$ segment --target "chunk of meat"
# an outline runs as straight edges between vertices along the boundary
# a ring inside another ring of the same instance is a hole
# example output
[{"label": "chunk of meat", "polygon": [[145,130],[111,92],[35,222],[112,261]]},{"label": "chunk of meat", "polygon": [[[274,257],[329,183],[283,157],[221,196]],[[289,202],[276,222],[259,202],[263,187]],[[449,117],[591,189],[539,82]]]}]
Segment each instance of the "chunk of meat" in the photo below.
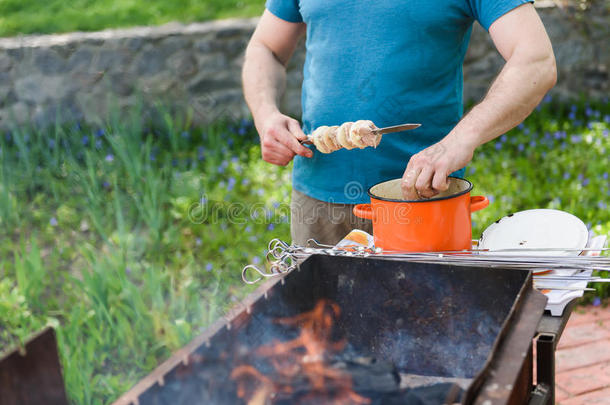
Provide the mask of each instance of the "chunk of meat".
[{"label": "chunk of meat", "polygon": [[323,141],[323,137],[329,127],[327,126],[322,126],[313,131],[311,136],[311,140],[319,151],[322,153],[330,153],[333,151],[327,147],[326,143]]},{"label": "chunk of meat", "polygon": [[377,128],[373,122],[368,120],[359,120],[352,125],[350,129],[350,141],[358,147],[360,148],[364,148],[368,146],[376,147],[379,143],[381,139],[382,135],[375,134],[374,132]]}]

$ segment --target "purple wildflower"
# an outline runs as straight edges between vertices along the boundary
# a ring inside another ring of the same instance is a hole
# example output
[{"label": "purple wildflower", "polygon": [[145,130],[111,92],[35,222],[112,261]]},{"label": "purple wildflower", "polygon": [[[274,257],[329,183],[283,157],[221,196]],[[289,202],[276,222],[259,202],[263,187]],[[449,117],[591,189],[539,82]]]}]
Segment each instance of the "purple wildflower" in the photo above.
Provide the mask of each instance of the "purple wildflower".
[{"label": "purple wildflower", "polygon": [[54,227],[58,225],[58,222],[56,218],[54,217],[52,217],[49,222],[50,225]]},{"label": "purple wildflower", "polygon": [[593,300],[592,305],[597,307],[601,305],[601,301],[600,297],[596,296]]},{"label": "purple wildflower", "polygon": [[268,224],[267,229],[269,231],[273,231],[275,229],[275,225],[273,223],[269,223],[271,224]]},{"label": "purple wildflower", "polygon": [[502,143],[500,142],[496,142],[495,145],[494,144],[496,150],[500,150],[502,147]]},{"label": "purple wildflower", "polygon": [[260,262],[260,258],[257,256],[253,257],[252,260],[253,264],[259,264]]},{"label": "purple wildflower", "polygon": [[578,135],[572,135],[571,138],[572,143],[580,143],[582,140],[582,136]]},{"label": "purple wildflower", "polygon": [[114,156],[112,154],[108,154],[107,156],[106,154],[105,161],[108,162],[109,162],[109,163],[114,161]]},{"label": "purple wildflower", "polygon": [[589,185],[590,181],[588,178],[585,178],[582,182],[582,186],[585,187],[587,187]]},{"label": "purple wildflower", "polygon": [[247,186],[249,183],[250,185],[250,180],[248,178],[244,178],[241,183],[242,185]]},{"label": "purple wildflower", "polygon": [[508,138],[506,134],[503,134],[500,138],[501,142],[506,142]]},{"label": "purple wildflower", "polygon": [[228,184],[227,188],[229,191],[233,189],[236,183],[236,180],[232,177],[231,176],[228,180]]},{"label": "purple wildflower", "polygon": [[89,142],[89,140],[88,136],[83,136],[81,141],[83,145],[83,146],[87,146]]},{"label": "purple wildflower", "polygon": [[101,137],[105,134],[105,130],[102,128],[103,129],[98,129],[95,134],[95,136],[99,138]]},{"label": "purple wildflower", "polygon": [[98,140],[95,141],[95,148],[99,150],[100,149],[102,148],[102,141],[98,139]]},{"label": "purple wildflower", "polygon": [[212,271],[213,267],[214,266],[210,263],[209,262],[206,266],[206,271],[208,272]]},{"label": "purple wildflower", "polygon": [[570,177],[571,177],[569,172],[565,172],[563,176],[563,179],[566,180],[570,179]]},{"label": "purple wildflower", "polygon": [[49,139],[48,141],[48,145],[49,149],[54,149],[55,145],[55,140],[53,139]]},{"label": "purple wildflower", "polygon": [[518,146],[518,150],[521,152],[523,152],[525,148],[525,145],[523,144],[519,144]]},{"label": "purple wildflower", "polygon": [[202,239],[200,238],[196,238],[195,242],[196,246],[201,246],[202,244]]}]

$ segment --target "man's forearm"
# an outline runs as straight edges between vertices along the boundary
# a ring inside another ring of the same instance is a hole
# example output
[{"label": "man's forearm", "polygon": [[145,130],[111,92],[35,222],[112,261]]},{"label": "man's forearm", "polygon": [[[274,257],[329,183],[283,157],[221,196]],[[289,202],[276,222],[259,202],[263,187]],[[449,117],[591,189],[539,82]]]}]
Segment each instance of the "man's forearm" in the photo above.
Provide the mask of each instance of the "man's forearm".
[{"label": "man's forearm", "polygon": [[252,113],[255,122],[271,113],[279,110],[278,106],[280,98],[285,88],[286,74],[285,67],[277,59],[269,49],[262,44],[251,43],[247,48],[242,74],[243,88],[246,101]]},{"label": "man's forearm", "polygon": [[555,84],[556,76],[554,56],[550,54],[538,58],[516,55],[507,62],[482,102],[475,106],[459,123],[447,137],[467,143],[473,149],[495,138],[509,130],[524,120],[539,103],[549,89]]}]

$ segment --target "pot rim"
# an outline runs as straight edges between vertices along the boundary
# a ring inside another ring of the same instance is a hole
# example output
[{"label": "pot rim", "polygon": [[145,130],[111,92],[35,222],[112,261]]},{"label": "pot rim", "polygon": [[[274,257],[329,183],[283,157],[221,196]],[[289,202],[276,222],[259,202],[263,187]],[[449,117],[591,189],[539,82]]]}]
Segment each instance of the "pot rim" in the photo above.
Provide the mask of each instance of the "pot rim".
[{"label": "pot rim", "polygon": [[464,181],[468,183],[468,187],[464,190],[452,195],[443,197],[434,198],[423,200],[412,200],[394,199],[382,197],[375,195],[371,192],[371,189],[376,186],[385,182],[394,180],[394,179],[383,181],[373,185],[367,191],[367,193],[371,199],[374,199],[383,201],[403,203],[423,203],[439,201],[455,198],[466,194],[473,190],[473,183],[468,180],[467,179],[455,176],[448,176],[448,178],[452,178]]}]

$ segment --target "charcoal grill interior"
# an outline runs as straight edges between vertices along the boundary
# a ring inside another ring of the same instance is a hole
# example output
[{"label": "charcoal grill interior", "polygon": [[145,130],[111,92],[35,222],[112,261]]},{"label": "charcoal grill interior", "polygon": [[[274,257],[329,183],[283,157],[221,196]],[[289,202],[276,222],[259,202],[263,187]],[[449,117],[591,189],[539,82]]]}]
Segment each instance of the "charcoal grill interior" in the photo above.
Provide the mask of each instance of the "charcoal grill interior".
[{"label": "charcoal grill interior", "polygon": [[296,332],[272,321],[276,318],[289,317],[311,310],[317,301],[324,298],[337,303],[343,311],[337,323],[339,334],[347,338],[349,351],[356,357],[372,358],[393,364],[398,372],[408,380],[429,376],[434,380],[470,381],[481,373],[506,325],[506,321],[518,304],[520,294],[531,280],[528,272],[510,270],[470,268],[431,264],[418,264],[399,261],[314,255],[279,282],[259,294],[246,311],[245,307],[229,323],[209,337],[208,344],[202,344],[191,353],[186,365],[181,365],[168,372],[161,381],[138,395],[139,404],[234,404],[245,403],[236,397],[236,383],[229,377],[233,368],[248,361],[263,373],[273,373],[269,365],[256,359],[252,354],[256,348],[276,340],[284,341],[295,338]]}]

